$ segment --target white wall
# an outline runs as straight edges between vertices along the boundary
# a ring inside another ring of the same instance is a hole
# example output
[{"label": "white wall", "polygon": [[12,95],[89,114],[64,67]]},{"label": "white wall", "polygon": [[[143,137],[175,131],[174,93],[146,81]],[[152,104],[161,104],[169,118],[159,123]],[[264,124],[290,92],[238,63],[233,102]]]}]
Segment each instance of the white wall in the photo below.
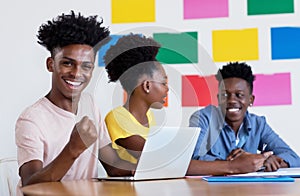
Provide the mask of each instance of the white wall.
[{"label": "white wall", "polygon": [[[0,40],[1,45],[0,49],[1,61],[1,68],[2,68],[0,80],[1,89],[0,104],[0,158],[10,156],[16,156],[16,149],[14,139],[14,130],[16,119],[23,109],[37,100],[48,92],[50,88],[50,74],[46,71],[45,61],[48,54],[46,50],[37,43],[36,34],[40,25],[50,19],[64,12],[68,13],[72,9],[79,11],[83,14],[99,15],[106,12],[102,11],[107,9],[106,16],[102,15],[104,19],[109,17],[108,1],[104,2],[93,0],[86,1],[76,0],[67,0],[61,1],[57,0],[49,1],[27,0],[28,1],[16,0],[12,0],[4,3],[0,6],[0,11],[1,15],[0,20],[1,27]],[[103,3],[106,7],[102,6]]]},{"label": "white wall", "polygon": [[[297,121],[300,114],[300,60],[278,61],[271,61],[268,53],[270,45],[268,39],[265,39],[266,29],[272,26],[300,26],[299,0],[295,0],[295,15],[275,15],[262,17],[246,17],[246,1],[240,1],[230,0],[229,18],[198,20],[183,20],[183,0],[170,0],[156,1],[156,23],[111,24],[111,15],[110,0],[91,0],[87,1],[75,0],[57,0],[47,1],[29,0],[25,1],[10,0],[0,7],[1,34],[0,38],[1,48],[1,73],[0,82],[2,91],[0,105],[0,158],[17,155],[14,140],[14,128],[17,117],[25,107],[33,103],[48,92],[50,87],[50,75],[45,68],[45,60],[48,54],[46,50],[36,43],[36,35],[39,26],[46,21],[62,13],[73,9],[84,14],[92,15],[97,14],[103,17],[105,25],[109,25],[111,32],[115,34],[130,32],[142,33],[150,35],[157,32],[174,32],[197,31],[201,33],[201,45],[199,50],[208,54],[201,60],[207,65],[211,65],[211,74],[214,74],[217,67],[225,63],[213,64],[209,56],[211,52],[211,30],[225,29],[259,28],[259,44],[260,60],[248,62],[253,66],[254,73],[266,73],[291,72],[292,81],[292,99],[293,105],[283,106],[253,107],[251,111],[267,116],[268,123],[300,154],[300,144],[297,139],[299,135]],[[179,108],[180,96],[176,93],[180,91],[180,83],[177,79],[180,74],[195,74],[197,65],[183,66],[178,65],[176,68],[168,66],[167,71],[170,78],[170,107],[158,112],[168,124],[182,124],[187,125],[189,114],[199,108]],[[102,69],[97,68],[91,89],[98,98],[103,115],[114,106],[119,104],[122,100],[113,88],[115,84],[107,84],[107,78]],[[112,94],[117,98],[111,99]]]}]

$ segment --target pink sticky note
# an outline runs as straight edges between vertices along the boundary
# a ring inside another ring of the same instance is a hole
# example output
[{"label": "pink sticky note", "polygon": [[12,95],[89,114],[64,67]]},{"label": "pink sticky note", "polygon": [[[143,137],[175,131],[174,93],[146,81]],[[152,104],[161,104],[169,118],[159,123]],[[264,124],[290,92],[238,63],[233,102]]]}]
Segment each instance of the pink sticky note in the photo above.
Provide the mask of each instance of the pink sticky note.
[{"label": "pink sticky note", "polygon": [[184,0],[184,19],[188,19],[207,18],[227,17],[228,17],[228,0]]},{"label": "pink sticky note", "polygon": [[270,75],[260,74],[256,74],[256,78],[254,82],[254,88],[253,93],[255,96],[254,106],[278,105],[289,105],[292,103],[291,96],[291,86],[290,73],[279,73]]}]

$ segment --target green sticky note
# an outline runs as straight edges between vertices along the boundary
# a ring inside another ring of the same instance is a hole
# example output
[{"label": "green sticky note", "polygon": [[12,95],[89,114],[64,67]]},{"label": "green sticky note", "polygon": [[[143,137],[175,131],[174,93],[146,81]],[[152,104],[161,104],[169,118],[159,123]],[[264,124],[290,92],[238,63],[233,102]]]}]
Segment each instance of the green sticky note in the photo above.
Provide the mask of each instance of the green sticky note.
[{"label": "green sticky note", "polygon": [[154,33],[153,38],[162,45],[157,56],[158,61],[159,61],[166,64],[179,64],[194,63],[198,63],[198,39],[197,32],[184,32],[182,33]]},{"label": "green sticky note", "polygon": [[275,14],[290,13],[294,13],[294,0],[248,0],[248,15],[252,15],[271,14]]}]

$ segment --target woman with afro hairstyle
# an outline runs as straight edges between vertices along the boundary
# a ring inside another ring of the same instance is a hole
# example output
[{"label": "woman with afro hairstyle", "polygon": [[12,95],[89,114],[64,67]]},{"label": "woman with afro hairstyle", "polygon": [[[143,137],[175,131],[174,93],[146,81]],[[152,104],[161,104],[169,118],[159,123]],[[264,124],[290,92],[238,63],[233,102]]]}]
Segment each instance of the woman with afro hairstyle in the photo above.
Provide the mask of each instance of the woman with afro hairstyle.
[{"label": "woman with afro hairstyle", "polygon": [[80,13],[76,15],[73,11],[69,14],[63,14],[52,20],[40,26],[37,36],[39,40],[38,43],[45,47],[50,53],[50,57],[47,58],[46,63],[47,70],[52,74],[52,85],[50,91],[43,97],[31,106],[25,109],[19,117],[16,123],[16,141],[18,153],[19,174],[21,178],[21,184],[23,186],[35,183],[65,180],[90,179],[98,176],[97,166],[100,160],[106,170],[108,175],[112,176],[125,175],[130,175],[136,166],[120,159],[116,152],[111,146],[111,141],[104,122],[100,119],[100,114],[91,95],[82,92],[90,81],[93,72],[96,52],[99,47],[105,43],[110,33],[108,29],[102,26],[102,19],[99,23],[96,16],[83,17]]},{"label": "woman with afro hairstyle", "polygon": [[[189,123],[193,127],[200,127],[201,131],[194,152],[190,166],[188,170],[188,174],[218,175],[242,173],[254,172],[258,170],[271,171],[275,171],[280,168],[291,167],[300,167],[300,158],[279,136],[268,124],[265,117],[248,112],[248,108],[253,105],[255,97],[253,94],[253,83],[255,79],[250,66],[243,62],[230,62],[217,71],[216,78],[219,82],[218,89],[218,107],[210,105],[195,112],[191,115]],[[262,152],[257,155],[257,151]]]},{"label": "woman with afro hairstyle", "polygon": [[158,43],[151,38],[148,38],[143,35],[133,34],[131,33],[120,38],[115,45],[111,46],[104,57],[106,68],[110,82],[120,81],[121,84],[127,95],[127,99],[123,106],[117,107],[110,111],[105,118],[105,122],[113,144],[113,148],[115,148],[122,159],[129,161],[132,163],[136,163],[142,151],[150,126],[155,125],[155,121],[150,108],[161,109],[165,103],[168,91],[168,81],[166,73],[161,64],[157,61],[156,56],[160,47]]}]

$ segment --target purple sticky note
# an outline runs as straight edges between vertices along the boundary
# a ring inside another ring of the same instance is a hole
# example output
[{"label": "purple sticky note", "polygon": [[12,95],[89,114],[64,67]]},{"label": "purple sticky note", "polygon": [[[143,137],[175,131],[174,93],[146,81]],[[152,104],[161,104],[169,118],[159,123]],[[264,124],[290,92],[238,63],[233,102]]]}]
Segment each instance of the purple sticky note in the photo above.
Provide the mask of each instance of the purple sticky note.
[{"label": "purple sticky note", "polygon": [[255,96],[254,106],[278,105],[291,105],[292,102],[291,97],[291,84],[290,73],[279,73],[275,74],[268,75],[264,74],[256,74],[256,78],[254,82],[254,88],[253,93]]},{"label": "purple sticky note", "polygon": [[229,17],[228,16],[228,0],[184,0],[184,19],[188,19],[207,18]]}]

